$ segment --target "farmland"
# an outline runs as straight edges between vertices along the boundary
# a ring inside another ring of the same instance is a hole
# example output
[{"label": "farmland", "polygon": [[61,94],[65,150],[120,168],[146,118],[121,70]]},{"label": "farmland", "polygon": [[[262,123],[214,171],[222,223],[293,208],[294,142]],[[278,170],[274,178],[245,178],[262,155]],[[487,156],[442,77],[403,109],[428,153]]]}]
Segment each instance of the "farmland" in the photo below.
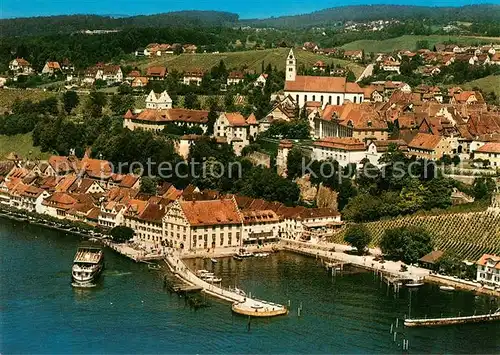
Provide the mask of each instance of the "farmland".
[{"label": "farmland", "polygon": [[[156,58],[137,61],[128,64],[139,67],[144,70],[149,66],[158,65],[166,66],[168,70],[187,71],[195,69],[199,69],[208,70],[219,63],[222,59],[228,68],[247,68],[261,73],[262,63],[266,66],[269,64],[274,67],[276,67],[280,70],[284,70],[286,57],[289,51],[288,47],[273,49],[221,53],[215,54],[209,53],[172,55]],[[303,65],[310,68],[317,60],[322,60],[327,64],[339,64],[349,68],[354,72],[356,76],[360,75],[364,68],[357,64],[344,60],[327,57],[327,56],[296,49],[295,51],[298,66]]]},{"label": "farmland", "polygon": [[[461,258],[473,261],[477,260],[483,253],[500,255],[500,212],[483,211],[481,212],[475,212],[437,215],[433,216],[424,216],[414,215],[388,220],[366,223],[365,225],[372,234],[372,246],[378,246],[385,230],[405,226],[420,226],[426,228],[433,236],[433,240],[435,248],[442,251],[449,251],[454,253]],[[343,243],[343,233],[339,233],[333,237],[333,241],[337,243]]]},{"label": "farmland", "polygon": [[403,36],[380,41],[376,40],[359,40],[345,44],[342,48],[350,50],[363,50],[367,53],[374,52],[374,53],[381,52],[392,52],[400,50],[415,50],[418,41],[426,40],[431,48],[438,43],[450,42],[458,44],[496,43],[500,43],[500,38],[486,38],[466,36],[457,36],[435,35],[426,36],[408,35]]}]

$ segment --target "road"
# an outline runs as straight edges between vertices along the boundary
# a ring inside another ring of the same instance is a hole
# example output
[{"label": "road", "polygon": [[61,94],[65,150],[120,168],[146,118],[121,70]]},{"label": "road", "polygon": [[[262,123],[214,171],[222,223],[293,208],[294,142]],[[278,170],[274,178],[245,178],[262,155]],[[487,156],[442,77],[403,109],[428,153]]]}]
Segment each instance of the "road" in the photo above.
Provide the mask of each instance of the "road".
[{"label": "road", "polygon": [[357,80],[355,81],[357,82],[361,81],[364,78],[372,75],[374,67],[374,65],[373,64],[369,64],[364,70]]}]

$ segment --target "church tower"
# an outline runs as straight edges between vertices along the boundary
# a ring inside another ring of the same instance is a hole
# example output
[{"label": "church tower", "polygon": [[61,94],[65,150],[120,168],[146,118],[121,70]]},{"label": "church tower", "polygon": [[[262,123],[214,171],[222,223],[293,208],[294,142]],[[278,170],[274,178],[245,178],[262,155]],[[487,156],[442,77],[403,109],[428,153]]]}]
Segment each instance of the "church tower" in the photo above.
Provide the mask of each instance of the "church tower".
[{"label": "church tower", "polygon": [[293,49],[290,49],[290,51],[287,57],[286,62],[286,81],[295,81],[296,77],[296,59],[293,52]]}]

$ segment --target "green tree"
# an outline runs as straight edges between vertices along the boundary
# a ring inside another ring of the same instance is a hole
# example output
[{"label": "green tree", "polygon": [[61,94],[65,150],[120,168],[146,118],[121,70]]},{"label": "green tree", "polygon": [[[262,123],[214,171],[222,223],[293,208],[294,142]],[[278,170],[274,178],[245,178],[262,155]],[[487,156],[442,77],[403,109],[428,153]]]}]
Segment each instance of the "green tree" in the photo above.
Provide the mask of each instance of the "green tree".
[{"label": "green tree", "polygon": [[102,116],[102,111],[105,106],[106,106],[107,102],[107,98],[103,92],[93,91],[89,94],[89,96],[87,102],[87,108],[90,112],[91,117],[98,117]]},{"label": "green tree", "polygon": [[355,225],[351,225],[347,230],[344,237],[344,241],[356,248],[359,254],[363,254],[371,241],[371,234],[365,226],[361,224],[357,224]]},{"label": "green tree", "polygon": [[356,77],[354,73],[350,70],[347,73],[346,80],[349,82],[354,82],[356,81]]},{"label": "green tree", "polygon": [[116,226],[111,229],[110,234],[113,238],[113,241],[117,243],[123,243],[128,241],[132,239],[135,233],[133,229],[129,227],[125,226]]},{"label": "green tree", "polygon": [[307,164],[306,156],[302,152],[302,150],[298,147],[293,147],[288,154],[287,159],[287,177],[292,180],[296,178],[301,178],[303,170],[303,163]]},{"label": "green tree", "polygon": [[151,195],[156,195],[157,191],[157,184],[156,180],[151,178],[147,176],[145,176],[141,178],[140,185],[140,192]]},{"label": "green tree", "polygon": [[125,114],[128,110],[133,108],[135,103],[135,98],[131,95],[114,95],[111,97],[110,104],[110,109],[117,115],[121,115]]},{"label": "green tree", "polygon": [[485,178],[481,177],[475,179],[472,190],[473,195],[475,199],[480,200],[489,200],[495,191],[496,187],[495,181],[491,178]]},{"label": "green tree", "polygon": [[74,91],[67,91],[63,94],[62,99],[64,108],[67,114],[70,114],[73,109],[77,106],[79,102],[79,98],[76,92]]},{"label": "green tree", "polygon": [[184,98],[184,107],[188,109],[200,109],[201,106],[199,100],[198,101],[198,96],[194,93],[192,92],[190,92],[186,94]]},{"label": "green tree", "polygon": [[386,230],[383,235],[380,245],[382,252],[390,257],[395,258],[409,264],[417,262],[420,258],[433,250],[433,245],[431,236],[424,228],[420,227],[409,226],[407,227],[400,227]]}]

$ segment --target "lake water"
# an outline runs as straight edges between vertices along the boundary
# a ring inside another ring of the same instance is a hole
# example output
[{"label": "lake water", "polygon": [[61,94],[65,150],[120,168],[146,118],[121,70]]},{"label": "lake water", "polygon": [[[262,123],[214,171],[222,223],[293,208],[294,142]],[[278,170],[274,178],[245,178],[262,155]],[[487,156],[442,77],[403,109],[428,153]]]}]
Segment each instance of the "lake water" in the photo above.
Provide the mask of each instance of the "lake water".
[{"label": "lake water", "polygon": [[[368,272],[350,271],[332,278],[316,259],[283,252],[265,258],[236,261],[226,258],[213,265],[202,260],[189,260],[192,267],[211,269],[224,279],[224,286],[235,285],[260,298],[285,304],[290,300],[292,310],[288,316],[270,319],[251,320],[249,330],[247,317],[232,315],[229,304],[208,298],[210,307],[194,310],[186,305],[184,299],[163,289],[163,272],[151,271],[143,264],[137,264],[109,250],[105,250],[106,267],[100,286],[93,289],[73,289],[70,284],[70,271],[74,254],[80,241],[78,237],[32,225],[0,219],[1,280],[0,295],[0,353],[257,353],[401,353],[401,339],[409,339],[409,353],[500,353],[500,323],[476,324],[435,328],[402,328],[401,320],[396,343],[390,333],[390,325],[409,312],[408,290],[403,288],[397,297]],[[483,313],[499,305],[491,298],[464,292],[443,293],[435,285],[426,285],[412,292],[411,316],[432,316]],[[302,303],[302,315],[298,318],[297,309]]]}]

